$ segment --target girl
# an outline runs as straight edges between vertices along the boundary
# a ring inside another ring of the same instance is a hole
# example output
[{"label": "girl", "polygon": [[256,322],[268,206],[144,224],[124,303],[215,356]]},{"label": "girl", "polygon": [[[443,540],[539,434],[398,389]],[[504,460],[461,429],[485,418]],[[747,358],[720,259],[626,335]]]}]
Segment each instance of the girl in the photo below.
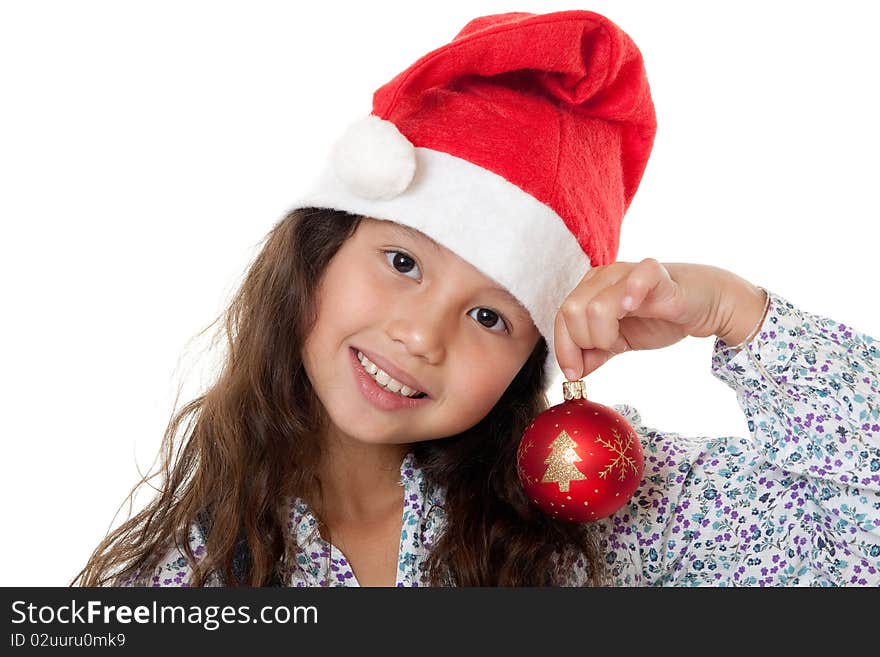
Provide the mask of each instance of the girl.
[{"label": "girl", "polygon": [[[654,139],[656,122],[640,52],[616,25],[594,12],[568,11],[541,15],[514,13],[480,17],[467,24],[451,43],[424,56],[374,93],[372,113],[346,130],[310,192],[272,229],[226,315],[229,355],[214,385],[173,417],[164,437],[163,485],[156,500],[105,538],[74,581],[87,585],[599,585],[880,584],[880,364],[874,339],[840,323],[801,310],[780,296],[717,267],[687,263],[615,262],[621,220],[638,186]],[[716,336],[712,372],[736,391],[752,432],[748,438],[691,439],[643,426],[635,408],[618,406],[640,436],[645,454],[644,480],[632,499],[611,517],[587,524],[565,524],[546,517],[525,498],[516,475],[516,447],[525,427],[547,406],[546,387],[558,366],[574,381],[623,351],[662,348],[688,336]]]}]

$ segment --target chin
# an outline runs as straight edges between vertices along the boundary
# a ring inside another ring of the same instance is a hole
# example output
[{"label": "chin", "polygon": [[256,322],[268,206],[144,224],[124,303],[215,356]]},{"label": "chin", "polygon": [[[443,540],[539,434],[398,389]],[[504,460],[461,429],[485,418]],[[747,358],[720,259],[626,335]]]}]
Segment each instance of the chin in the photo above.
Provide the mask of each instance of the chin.
[{"label": "chin", "polygon": [[402,444],[410,440],[406,437],[394,435],[388,426],[382,427],[380,421],[368,420],[362,411],[352,408],[344,408],[338,413],[330,416],[330,432],[335,435],[345,437],[346,441],[350,441],[370,445],[387,445]]}]

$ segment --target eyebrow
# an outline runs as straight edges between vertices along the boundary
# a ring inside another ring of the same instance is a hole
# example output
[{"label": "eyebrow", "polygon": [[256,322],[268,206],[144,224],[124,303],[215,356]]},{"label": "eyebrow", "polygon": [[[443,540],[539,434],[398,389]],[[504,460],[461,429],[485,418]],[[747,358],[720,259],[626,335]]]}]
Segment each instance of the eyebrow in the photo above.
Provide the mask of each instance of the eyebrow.
[{"label": "eyebrow", "polygon": [[516,310],[518,315],[524,320],[531,321],[531,315],[525,307],[515,298],[503,288],[494,287],[496,288],[489,288],[488,291],[496,292],[508,300],[508,301]]},{"label": "eyebrow", "polygon": [[440,252],[441,248],[437,242],[428,236],[421,232],[408,226],[394,222],[388,222],[388,227],[391,231],[400,235],[404,235],[414,240],[424,240],[430,243],[436,252]]}]

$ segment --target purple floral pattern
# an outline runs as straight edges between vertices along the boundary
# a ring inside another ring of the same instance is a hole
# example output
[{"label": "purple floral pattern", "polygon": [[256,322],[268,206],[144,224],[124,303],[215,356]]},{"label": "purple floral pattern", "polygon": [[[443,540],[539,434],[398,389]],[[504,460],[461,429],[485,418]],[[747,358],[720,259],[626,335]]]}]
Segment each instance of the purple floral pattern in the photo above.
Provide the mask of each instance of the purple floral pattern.
[{"label": "purple floral pattern", "polygon": [[[710,372],[734,390],[751,434],[747,437],[689,437],[644,426],[637,410],[626,404],[614,406],[639,433],[645,456],[645,478],[631,500],[615,514],[595,523],[614,584],[622,586],[879,586],[880,578],[880,350],[875,339],[843,324],[801,310],[771,291],[770,304],[759,334],[739,352],[716,338]],[[425,566],[431,547],[444,526],[444,490],[430,487],[408,453],[400,469],[405,502],[398,557],[397,586],[427,586]],[[316,519],[301,499],[292,501],[288,529],[295,533],[300,550],[289,586],[358,586],[357,579],[344,554],[319,536]],[[146,581],[131,577],[123,585],[188,586],[190,569],[179,551],[171,550],[163,563]],[[578,561],[565,585],[577,586],[587,578],[584,559]],[[204,541],[195,526],[189,536],[197,559],[204,553]]]},{"label": "purple floral pattern", "polygon": [[619,585],[730,586],[880,586],[880,351],[876,340],[841,323],[802,311],[772,292],[769,309],[758,335],[743,350],[735,351],[718,338],[713,351],[711,373],[733,389],[747,420],[750,437],[689,438],[644,427],[637,412],[629,407],[617,408],[637,426],[647,458],[644,481],[628,505],[600,523],[607,560]]}]

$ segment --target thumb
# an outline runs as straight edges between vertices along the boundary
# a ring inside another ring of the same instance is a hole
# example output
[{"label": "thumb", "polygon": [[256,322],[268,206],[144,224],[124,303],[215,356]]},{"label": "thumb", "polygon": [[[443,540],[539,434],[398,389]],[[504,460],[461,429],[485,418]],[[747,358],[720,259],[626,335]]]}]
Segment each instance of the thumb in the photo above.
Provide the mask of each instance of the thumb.
[{"label": "thumb", "polygon": [[616,355],[612,352],[601,349],[589,349],[582,351],[583,363],[583,376],[584,378],[603,365]]}]

